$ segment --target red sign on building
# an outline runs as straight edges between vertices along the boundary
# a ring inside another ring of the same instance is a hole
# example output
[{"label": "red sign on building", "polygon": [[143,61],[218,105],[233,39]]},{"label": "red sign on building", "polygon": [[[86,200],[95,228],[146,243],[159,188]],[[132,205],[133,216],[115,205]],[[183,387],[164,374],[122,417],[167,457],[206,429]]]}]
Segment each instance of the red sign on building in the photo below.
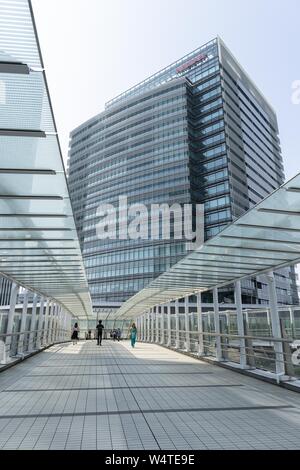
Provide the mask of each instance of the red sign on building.
[{"label": "red sign on building", "polygon": [[192,66],[205,60],[208,58],[207,54],[201,54],[199,55],[187,62],[182,65],[176,69],[176,73],[180,73],[186,70]]}]

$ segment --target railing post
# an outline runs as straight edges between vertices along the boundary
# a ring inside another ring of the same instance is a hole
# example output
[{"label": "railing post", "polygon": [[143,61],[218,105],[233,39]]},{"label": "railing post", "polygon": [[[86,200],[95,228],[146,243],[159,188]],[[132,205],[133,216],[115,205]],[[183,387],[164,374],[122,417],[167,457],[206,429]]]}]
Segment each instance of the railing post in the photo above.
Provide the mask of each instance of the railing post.
[{"label": "railing post", "polygon": [[54,318],[54,343],[58,342],[57,341],[58,325],[58,317],[59,305],[57,304],[55,305]]},{"label": "railing post", "polygon": [[295,324],[294,311],[293,307],[290,307],[289,310],[290,320],[290,324],[291,334],[294,339],[296,337]]},{"label": "railing post", "polygon": [[[295,370],[292,357],[292,351],[289,343],[285,341],[285,342],[282,343],[284,356],[285,360],[285,373],[290,377],[295,377]],[[285,328],[284,321],[283,319],[280,319],[280,323],[281,331],[282,338],[288,340],[289,337],[290,339],[290,335],[288,335]]]},{"label": "railing post", "polygon": [[54,339],[55,321],[55,317],[56,303],[54,302],[52,302],[51,310],[50,323],[50,332],[49,330],[50,335],[50,339],[49,343],[51,344],[54,343]]},{"label": "railing post", "polygon": [[[19,291],[19,287],[16,283],[12,283],[11,293],[10,298],[10,305],[8,314],[8,318],[6,330],[6,335],[11,335],[13,332],[14,320],[15,310],[18,292]],[[12,357],[11,356],[12,336],[6,336],[5,339],[5,347],[6,353],[8,357]]]},{"label": "railing post", "polygon": [[151,341],[153,344],[154,340],[154,313],[152,308],[150,315],[151,317]]},{"label": "railing post", "polygon": [[65,312],[62,306],[61,309],[61,341],[64,341],[65,339],[64,334],[65,336],[64,320],[65,316]]},{"label": "railing post", "polygon": [[223,360],[222,359],[221,341],[220,334],[220,324],[219,311],[218,294],[218,290],[215,286],[215,288],[213,288],[213,294],[214,314],[214,321],[216,337],[216,359],[219,361]]},{"label": "railing post", "polygon": [[54,312],[54,332],[53,341],[55,344],[57,340],[58,324],[58,316],[59,306],[56,302]]},{"label": "railing post", "polygon": [[188,353],[190,350],[190,342],[189,323],[189,297],[185,297],[185,328],[186,348],[185,348]]},{"label": "railing post", "polygon": [[[245,341],[246,361],[247,366],[252,369],[255,369],[256,367],[255,354],[253,346],[253,338],[246,338]],[[243,318],[244,320],[244,326],[245,336],[252,336],[249,321],[249,315],[247,309],[246,311],[245,309]]]},{"label": "railing post", "polygon": [[137,336],[137,340],[140,341],[140,321],[138,316],[136,320]]},{"label": "railing post", "polygon": [[40,349],[41,347],[41,331],[43,326],[44,316],[44,306],[45,300],[43,296],[40,299],[40,305],[38,321],[38,325],[37,330],[38,328],[36,343],[36,349]]},{"label": "railing post", "polygon": [[142,315],[141,318],[141,324],[140,322],[141,328],[141,336],[140,341],[144,341],[144,315]]},{"label": "railing post", "polygon": [[150,314],[151,313],[147,312],[147,342],[151,341],[150,340]]},{"label": "railing post", "polygon": [[[267,282],[269,294],[270,315],[271,319],[272,333],[273,337],[278,338],[282,338],[278,309],[277,302],[276,284],[275,281],[274,274],[272,271],[265,276]],[[282,342],[274,342],[274,348],[276,360],[276,374],[278,374],[278,378],[279,380],[279,375],[283,375],[285,372],[284,355]]]},{"label": "railing post", "polygon": [[159,319],[157,309],[156,307],[156,315],[155,319],[156,318],[155,322],[156,336],[156,343],[159,343]]},{"label": "railing post", "polygon": [[61,307],[59,304],[57,309],[56,326],[57,324],[56,333],[56,342],[59,342],[60,340],[60,321]]},{"label": "railing post", "polygon": [[171,345],[171,306],[172,305],[168,304],[167,309],[167,337],[168,335],[167,346],[170,347]]},{"label": "railing post", "polygon": [[179,327],[179,304],[178,300],[175,300],[175,327],[176,341],[175,345],[176,349],[179,349],[180,344]]},{"label": "railing post", "polygon": [[27,317],[28,301],[29,291],[26,289],[24,293],[23,300],[22,312],[21,316],[20,333],[18,344],[18,354],[22,355],[24,352],[24,333],[23,333],[26,329],[26,321]]},{"label": "railing post", "polygon": [[161,308],[161,339],[160,344],[163,345],[165,341],[164,328],[164,306],[159,307]]},{"label": "railing post", "polygon": [[47,298],[46,305],[45,314],[45,318],[43,331],[43,335],[42,346],[46,346],[48,343],[48,336],[49,318],[49,314],[50,306],[51,302],[49,298]]},{"label": "railing post", "polygon": [[64,321],[64,326],[65,332],[64,337],[65,341],[69,341],[71,338],[71,316],[69,312],[68,311],[64,311],[64,316],[65,314]]},{"label": "railing post", "polygon": [[62,308],[61,305],[58,305],[57,314],[57,321],[56,338],[56,342],[59,342],[61,339],[61,312]]},{"label": "railing post", "polygon": [[200,356],[204,355],[204,347],[203,330],[202,311],[202,299],[201,292],[197,294],[197,315],[198,335],[198,355]]},{"label": "railing post", "polygon": [[59,323],[60,327],[59,332],[60,330],[59,336],[59,340],[62,341],[63,341],[63,319],[64,311],[63,313],[63,308],[61,305],[60,309],[59,318]]},{"label": "railing post", "polygon": [[[241,282],[236,280],[235,284],[235,288],[234,292],[236,309],[237,321],[238,335],[241,336],[245,336],[244,321],[243,316],[242,305]],[[245,340],[244,338],[240,338],[240,364],[241,368],[246,368],[247,363],[246,354],[246,347]]]},{"label": "railing post", "polygon": [[52,326],[53,310],[54,302],[55,301],[51,300],[49,305],[48,322],[47,335],[46,337],[47,345],[51,344],[52,340]]},{"label": "railing post", "polygon": [[37,315],[36,314],[38,299],[38,294],[35,293],[33,297],[32,310],[31,317],[30,330],[28,350],[31,351],[35,350],[34,349],[34,340],[36,332],[36,319]]},{"label": "railing post", "polygon": [[[142,337],[142,341],[145,341],[145,315],[143,314],[141,318],[142,318],[141,321],[142,335],[141,339]],[[124,328],[124,321],[123,324],[122,328]]]}]

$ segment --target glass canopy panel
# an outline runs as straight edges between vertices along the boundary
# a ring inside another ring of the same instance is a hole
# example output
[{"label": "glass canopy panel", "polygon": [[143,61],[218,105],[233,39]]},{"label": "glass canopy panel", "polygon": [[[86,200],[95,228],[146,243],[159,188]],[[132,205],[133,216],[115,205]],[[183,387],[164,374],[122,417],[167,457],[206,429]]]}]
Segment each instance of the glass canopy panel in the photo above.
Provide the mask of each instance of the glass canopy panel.
[{"label": "glass canopy panel", "polygon": [[0,271],[21,285],[59,302],[74,315],[87,316],[92,314],[91,302],[71,206],[63,163],[44,72],[31,11],[31,4],[26,0],[0,0],[0,177]]},{"label": "glass canopy panel", "polygon": [[14,173],[6,173],[2,174],[0,173],[0,198],[7,195],[11,197],[13,202],[15,196],[23,196],[32,199],[40,197],[47,200],[47,196],[52,197],[56,197],[56,200],[60,200],[63,198],[69,198],[68,190],[66,184],[64,173],[48,175],[46,174]]},{"label": "glass canopy panel", "polygon": [[7,199],[0,199],[0,214],[2,215],[9,216],[7,215],[16,216],[14,215],[32,216],[32,221],[38,214],[46,215],[50,219],[56,214],[72,216],[71,207],[69,201],[66,199],[59,200],[59,199]]},{"label": "glass canopy panel", "polygon": [[59,250],[61,252],[69,253],[70,250],[80,249],[79,248],[78,244],[74,242],[62,240],[56,241],[43,240],[35,241],[29,239],[21,242],[17,240],[11,240],[1,241],[0,247],[0,251],[3,252],[8,250],[12,251],[17,252],[21,250],[25,252],[29,250],[33,251],[34,250],[39,250],[43,249],[45,251]]},{"label": "glass canopy panel", "polygon": [[11,137],[1,136],[0,143],[0,154],[1,156],[0,169],[11,169],[15,168],[20,169],[51,170],[57,172],[62,171],[62,162],[56,136],[48,135],[44,138],[22,137],[15,136],[13,139]]},{"label": "glass canopy panel", "polygon": [[240,223],[244,225],[253,225],[261,227],[272,228],[274,229],[274,232],[276,232],[276,227],[279,231],[281,228],[287,230],[291,229],[300,231],[300,218],[299,216],[294,219],[292,225],[289,216],[291,214],[283,214],[264,211],[260,212],[258,211],[255,213],[247,213],[244,220]]},{"label": "glass canopy panel", "polygon": [[277,243],[284,243],[289,244],[300,243],[299,234],[297,230],[293,231],[283,230],[276,230],[270,231],[268,227],[259,229],[255,227],[239,225],[233,230],[226,232],[226,236],[244,238],[249,238],[254,239],[258,241],[270,240]]},{"label": "glass canopy panel", "polygon": [[42,72],[32,72],[28,75],[10,74],[1,73],[1,80],[0,129],[42,130],[44,132],[55,132],[55,127],[52,117],[50,105],[45,86],[44,77]]},{"label": "glass canopy panel", "polygon": [[0,215],[0,230],[19,229],[39,229],[37,230],[45,229],[53,231],[60,230],[67,230],[70,234],[70,230],[75,230],[72,218],[70,217],[62,217],[58,215],[50,217],[45,216],[47,215],[40,216],[39,217],[37,213],[36,216],[32,218],[29,216],[23,216],[17,215],[14,217],[9,217]]},{"label": "glass canopy panel", "polygon": [[19,250],[21,249],[10,250],[0,249],[0,257],[2,258],[11,260],[20,258],[25,260],[28,259],[42,258],[43,259],[54,256],[56,260],[57,259],[61,259],[63,257],[68,260],[72,259],[72,258],[76,259],[81,256],[80,251],[70,250],[63,252],[59,250],[55,249],[51,250],[43,250],[39,249],[37,250],[31,249]]},{"label": "glass canopy panel", "polygon": [[300,173],[269,196],[196,250],[192,252],[134,296],[122,305],[117,313],[117,317],[132,317],[140,315],[153,306],[168,302],[186,295],[230,284],[234,281],[298,263],[300,258]]},{"label": "glass canopy panel", "polygon": [[1,0],[0,5],[0,61],[18,62],[22,62],[31,66],[32,67],[42,67],[42,61],[38,49],[32,20],[30,10],[29,2],[26,0]]},{"label": "glass canopy panel", "polygon": [[8,241],[12,242],[17,241],[26,241],[31,239],[34,241],[40,242],[45,241],[45,242],[62,241],[66,240],[67,241],[71,241],[75,240],[76,233],[59,231],[55,232],[40,231],[36,232],[29,229],[25,229],[21,231],[16,231],[16,229],[11,231],[4,231],[0,229],[0,241]]}]

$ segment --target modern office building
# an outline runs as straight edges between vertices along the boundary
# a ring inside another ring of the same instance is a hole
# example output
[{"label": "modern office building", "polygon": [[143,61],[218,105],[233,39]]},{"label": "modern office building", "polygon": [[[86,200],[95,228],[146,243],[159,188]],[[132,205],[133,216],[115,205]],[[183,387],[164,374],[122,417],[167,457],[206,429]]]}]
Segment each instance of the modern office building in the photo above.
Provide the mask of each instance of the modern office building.
[{"label": "modern office building", "polygon": [[[68,171],[70,193],[94,307],[113,307],[119,305],[188,253],[185,240],[99,240],[96,233],[97,209],[100,203],[109,203],[117,206],[119,196],[127,196],[129,204],[194,203],[204,204],[205,239],[212,237],[283,183],[284,175],[276,115],[273,109],[227,48],[220,38],[216,38],[107,103],[104,111],[75,129],[71,134]],[[286,268],[276,273],[277,289],[279,303],[286,304],[298,303],[294,269]],[[243,282],[243,303],[268,303],[268,294],[263,281],[258,278]],[[220,295],[220,302],[231,301],[233,294],[227,287]],[[211,301],[208,293],[203,300]]]}]

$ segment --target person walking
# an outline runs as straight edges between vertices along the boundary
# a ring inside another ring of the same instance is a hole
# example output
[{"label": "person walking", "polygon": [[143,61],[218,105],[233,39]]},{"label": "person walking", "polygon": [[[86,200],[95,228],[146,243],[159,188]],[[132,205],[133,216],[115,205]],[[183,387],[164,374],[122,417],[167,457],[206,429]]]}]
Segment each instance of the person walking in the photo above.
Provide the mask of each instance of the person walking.
[{"label": "person walking", "polygon": [[102,345],[102,339],[103,331],[104,327],[102,323],[102,320],[99,320],[97,327],[96,325],[97,333],[97,345]]},{"label": "person walking", "polygon": [[137,328],[135,324],[136,323],[133,323],[130,330],[130,335],[131,345],[134,349],[135,346],[137,333]]},{"label": "person walking", "polygon": [[78,339],[78,334],[80,330],[79,331],[78,323],[75,323],[72,331],[72,335],[71,338],[73,342],[73,345],[77,344],[77,342],[79,338]]},{"label": "person walking", "polygon": [[119,327],[117,330],[117,337],[118,343],[120,341],[121,337],[121,330]]}]

